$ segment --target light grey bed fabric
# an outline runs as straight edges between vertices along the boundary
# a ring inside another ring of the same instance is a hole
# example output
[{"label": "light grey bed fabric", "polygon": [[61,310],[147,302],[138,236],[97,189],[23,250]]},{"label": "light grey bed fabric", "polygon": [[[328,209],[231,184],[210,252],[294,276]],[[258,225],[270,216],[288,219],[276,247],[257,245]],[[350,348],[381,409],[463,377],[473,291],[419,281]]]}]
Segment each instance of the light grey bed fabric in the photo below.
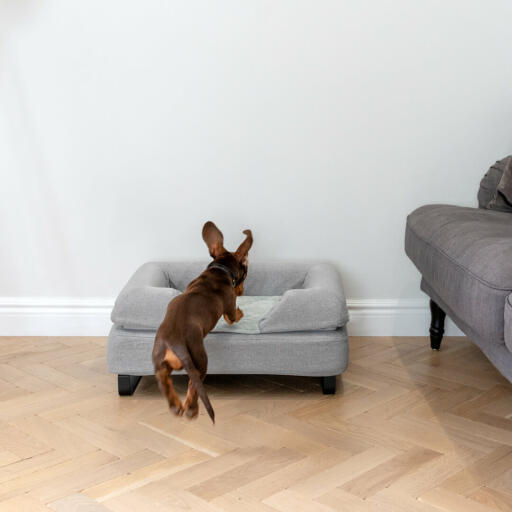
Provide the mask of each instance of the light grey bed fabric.
[{"label": "light grey bed fabric", "polygon": [[[244,286],[246,295],[263,296],[282,295],[286,290],[301,287],[304,281],[307,271],[316,262],[290,261],[249,261],[249,270]],[[211,260],[190,261],[164,261],[153,263],[147,263],[147,265],[157,265],[168,281],[168,286],[183,291],[189,283],[204,271]]]},{"label": "light grey bed fabric", "polygon": [[[313,376],[337,375],[344,371],[348,363],[348,339],[346,327],[333,331],[303,332],[245,335],[234,333],[209,333],[205,339],[205,345],[208,356],[208,374],[267,374]],[[107,350],[107,365],[110,372],[119,374],[136,375],[154,375],[151,356],[155,335],[155,331],[128,330],[113,326],[109,335]]]},{"label": "light grey bed fabric", "polygon": [[[249,262],[249,269],[244,292],[246,296],[283,296],[262,318],[259,323],[259,329],[262,333],[300,331],[334,330],[346,324],[348,320],[348,313],[341,280],[337,271],[331,264],[316,262]],[[156,330],[163,320],[169,302],[183,291],[191,280],[198,276],[206,268],[208,261],[198,262],[155,262],[147,263],[139,268],[125,286],[117,299],[111,315],[112,322],[127,329],[145,329]]]},{"label": "light grey bed fabric", "polygon": [[490,343],[498,343],[504,345],[504,312],[506,299],[512,291],[512,218],[509,213],[446,205],[428,205],[417,209],[409,215],[406,228],[405,251],[420,271],[425,281],[433,290],[442,290],[443,303],[459,318],[463,318],[469,327]]},{"label": "light grey bed fabric", "polygon": [[306,274],[301,288],[288,290],[284,294],[281,299],[261,320],[259,326],[262,333],[319,330],[333,330],[344,325],[348,322],[348,312],[342,286],[341,279],[337,271],[333,266],[325,264],[318,264],[310,267]]},{"label": "light grey bed fabric", "polygon": [[111,314],[111,320],[115,324],[129,328],[149,329],[158,327],[164,318],[167,306],[172,299],[181,293],[180,291],[172,287],[168,273],[161,263],[148,262],[139,267],[118,296]]}]

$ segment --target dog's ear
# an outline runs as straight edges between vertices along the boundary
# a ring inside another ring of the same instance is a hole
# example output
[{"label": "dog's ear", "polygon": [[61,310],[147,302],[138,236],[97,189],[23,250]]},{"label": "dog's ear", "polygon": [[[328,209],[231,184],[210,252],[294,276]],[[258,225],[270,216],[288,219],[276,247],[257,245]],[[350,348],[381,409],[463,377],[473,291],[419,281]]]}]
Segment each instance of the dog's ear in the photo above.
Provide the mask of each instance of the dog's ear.
[{"label": "dog's ear", "polygon": [[243,233],[246,234],[246,238],[241,244],[237,250],[235,256],[239,262],[243,262],[247,257],[249,251],[253,243],[253,239],[251,230],[244,230]]},{"label": "dog's ear", "polygon": [[216,258],[226,251],[223,245],[223,234],[216,226],[213,222],[209,221],[204,224],[202,231],[202,236],[209,250],[209,252],[212,258]]}]

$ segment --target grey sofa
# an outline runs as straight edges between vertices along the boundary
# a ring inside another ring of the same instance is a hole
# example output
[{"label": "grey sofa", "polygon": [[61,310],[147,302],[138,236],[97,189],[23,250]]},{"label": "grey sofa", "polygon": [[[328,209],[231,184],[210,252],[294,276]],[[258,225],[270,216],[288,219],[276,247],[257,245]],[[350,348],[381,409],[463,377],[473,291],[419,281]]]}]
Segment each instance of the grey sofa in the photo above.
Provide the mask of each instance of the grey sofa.
[{"label": "grey sofa", "polygon": [[[339,274],[332,265],[318,262],[282,262],[251,262],[245,285],[246,299],[275,296],[274,305],[255,323],[255,329],[246,333],[236,332],[237,326],[224,327],[227,332],[212,331],[204,340],[209,360],[208,374],[275,374],[320,377],[324,393],[335,393],[336,376],[345,370],[348,362],[347,307]],[[168,303],[185,289],[188,283],[205,269],[208,262],[150,262],[140,267],[119,294],[111,315],[113,326],[108,338],[107,363],[109,371],[118,375],[118,386],[120,395],[132,395],[141,376],[154,374],[151,356],[156,331],[164,317]]]},{"label": "grey sofa", "polygon": [[512,382],[512,206],[500,192],[499,184],[505,173],[510,172],[511,157],[506,158],[492,166],[482,180],[479,195],[479,208],[472,208],[447,205],[431,205],[423,206],[412,212],[407,219],[405,242],[405,251],[421,273],[421,288],[430,298],[432,317],[430,331],[432,349],[439,349],[444,332],[444,321],[446,313],[462,331],[477,344],[487,357],[506,378]]}]

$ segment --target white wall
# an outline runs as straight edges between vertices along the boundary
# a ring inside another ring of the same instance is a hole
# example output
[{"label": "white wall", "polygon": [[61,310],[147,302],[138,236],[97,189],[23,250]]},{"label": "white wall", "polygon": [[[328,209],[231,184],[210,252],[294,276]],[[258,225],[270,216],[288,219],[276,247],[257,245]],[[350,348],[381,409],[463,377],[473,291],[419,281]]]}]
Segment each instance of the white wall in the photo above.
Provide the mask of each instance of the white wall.
[{"label": "white wall", "polygon": [[147,259],[207,257],[200,233],[204,220],[213,219],[225,233],[228,249],[242,241],[241,230],[250,226],[255,236],[252,258],[321,258],[335,261],[343,275],[348,297],[365,301],[422,299],[418,274],[403,252],[404,217],[414,208],[429,201],[474,205],[479,180],[490,163],[512,151],[511,1],[355,1],[140,1],[0,0],[0,165],[2,193],[0,204],[0,293],[5,305],[27,298],[113,298],[134,269]]}]

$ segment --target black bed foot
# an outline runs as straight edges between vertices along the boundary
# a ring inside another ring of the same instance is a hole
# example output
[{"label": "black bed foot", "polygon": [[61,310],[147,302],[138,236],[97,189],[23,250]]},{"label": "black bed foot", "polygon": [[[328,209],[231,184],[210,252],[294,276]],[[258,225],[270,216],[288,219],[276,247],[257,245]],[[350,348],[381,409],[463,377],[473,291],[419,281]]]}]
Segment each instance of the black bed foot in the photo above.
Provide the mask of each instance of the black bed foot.
[{"label": "black bed foot", "polygon": [[321,382],[322,390],[323,394],[335,394],[336,390],[336,376],[329,376],[325,377],[321,377]]},{"label": "black bed foot", "polygon": [[120,396],[131,396],[134,392],[142,376],[124,375],[118,375],[118,392]]},{"label": "black bed foot", "polygon": [[439,306],[439,305],[432,300],[430,300],[431,322],[429,332],[430,332],[431,348],[434,350],[439,350],[444,333],[444,325],[446,314]]}]

